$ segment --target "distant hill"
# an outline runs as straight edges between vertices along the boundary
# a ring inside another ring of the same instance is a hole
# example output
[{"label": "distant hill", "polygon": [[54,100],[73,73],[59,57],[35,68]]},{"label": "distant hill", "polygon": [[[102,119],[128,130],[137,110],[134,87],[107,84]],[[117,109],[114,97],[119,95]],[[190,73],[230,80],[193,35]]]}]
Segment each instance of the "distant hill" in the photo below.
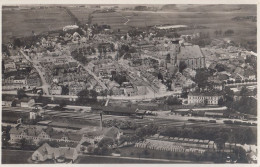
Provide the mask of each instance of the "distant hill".
[{"label": "distant hill", "polygon": [[237,21],[249,21],[256,22],[257,21],[257,17],[255,16],[238,16],[233,18],[232,19],[232,20]]},{"label": "distant hill", "polygon": [[162,6],[161,10],[178,10],[178,8],[176,4],[168,4],[170,5],[166,5]]},{"label": "distant hill", "polygon": [[167,11],[171,11],[188,12],[235,12],[233,11],[246,12],[255,11],[256,13],[256,5],[225,5],[227,4],[215,5],[216,4],[212,5],[192,5],[174,4],[168,4],[170,5],[166,5],[162,6],[161,10]]}]

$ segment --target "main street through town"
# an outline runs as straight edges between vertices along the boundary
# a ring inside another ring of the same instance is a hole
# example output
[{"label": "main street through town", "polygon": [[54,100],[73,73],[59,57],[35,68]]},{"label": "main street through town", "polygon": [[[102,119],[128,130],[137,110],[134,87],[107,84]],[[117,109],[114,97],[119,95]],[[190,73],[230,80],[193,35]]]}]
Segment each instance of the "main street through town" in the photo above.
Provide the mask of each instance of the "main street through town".
[{"label": "main street through town", "polygon": [[38,66],[38,62],[35,60],[31,60],[29,56],[24,53],[24,51],[20,50],[20,52],[28,61],[32,63],[33,67],[36,69],[40,76],[42,82],[42,86],[41,86],[43,90],[44,94],[49,95],[49,91],[50,85],[47,83],[43,72],[40,68],[40,66]]}]

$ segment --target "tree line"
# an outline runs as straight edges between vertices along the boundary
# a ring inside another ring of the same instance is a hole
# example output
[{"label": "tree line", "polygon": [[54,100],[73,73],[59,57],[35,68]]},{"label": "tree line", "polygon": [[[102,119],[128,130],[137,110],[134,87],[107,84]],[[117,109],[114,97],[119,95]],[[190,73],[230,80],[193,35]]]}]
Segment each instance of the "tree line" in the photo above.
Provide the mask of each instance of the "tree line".
[{"label": "tree line", "polygon": [[209,140],[214,141],[217,143],[221,143],[222,145],[226,142],[232,143],[249,144],[256,144],[256,133],[250,127],[246,128],[242,127],[232,128],[220,128],[222,129],[215,127],[205,127],[199,126],[201,127],[192,127],[194,128],[184,127],[180,128],[174,127],[168,127],[162,130],[161,129],[160,135],[172,137],[188,138],[205,140]]}]

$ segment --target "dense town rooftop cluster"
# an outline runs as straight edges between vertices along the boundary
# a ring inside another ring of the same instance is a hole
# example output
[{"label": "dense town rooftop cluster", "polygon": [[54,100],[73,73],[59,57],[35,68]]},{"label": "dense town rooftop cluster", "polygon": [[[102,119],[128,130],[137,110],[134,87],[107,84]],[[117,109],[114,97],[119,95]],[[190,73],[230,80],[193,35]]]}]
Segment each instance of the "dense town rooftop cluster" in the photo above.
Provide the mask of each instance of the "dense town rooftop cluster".
[{"label": "dense town rooftop cluster", "polygon": [[[127,32],[111,29],[110,25],[86,24],[79,24],[80,22],[67,7],[63,7],[76,21],[76,25],[67,25],[61,30],[16,39],[3,47],[2,83],[4,94],[16,94],[16,96],[2,96],[2,106],[14,109],[14,111],[4,111],[3,120],[13,125],[9,132],[10,136],[7,142],[16,145],[32,145],[38,147],[32,155],[32,161],[45,161],[54,159],[58,162],[65,159],[75,161],[79,154],[103,154],[109,150],[127,146],[134,146],[138,149],[146,149],[178,153],[185,153],[205,155],[209,152],[226,152],[237,149],[231,142],[239,142],[244,149],[248,146],[244,143],[251,144],[257,142],[243,134],[239,138],[234,137],[219,141],[221,137],[230,132],[234,136],[238,135],[237,128],[235,132],[225,127],[228,124],[245,126],[244,131],[253,136],[250,126],[255,127],[256,123],[231,121],[222,122],[224,128],[214,134],[208,133],[204,136],[198,136],[198,130],[194,131],[181,122],[176,129],[167,128],[168,124],[176,124],[171,119],[167,120],[163,119],[158,121],[160,125],[143,123],[141,119],[148,117],[145,121],[152,122],[161,116],[159,112],[154,113],[151,111],[166,110],[170,112],[166,117],[193,116],[226,118],[231,116],[255,119],[256,111],[257,78],[256,65],[256,54],[235,45],[229,40],[209,39],[209,35],[201,32],[192,34],[179,34],[179,28],[192,28],[185,25],[174,26],[170,25],[152,26],[143,28],[132,28]],[[214,120],[187,119],[188,124],[202,123],[218,123]],[[98,14],[114,12],[115,8],[106,7],[92,13]],[[17,114],[16,108],[28,110]],[[221,147],[226,144],[230,149]],[[141,6],[134,10],[142,10]],[[252,151],[250,146],[247,152]],[[161,136],[164,132],[167,136]],[[58,102],[59,104],[49,104]]]}]

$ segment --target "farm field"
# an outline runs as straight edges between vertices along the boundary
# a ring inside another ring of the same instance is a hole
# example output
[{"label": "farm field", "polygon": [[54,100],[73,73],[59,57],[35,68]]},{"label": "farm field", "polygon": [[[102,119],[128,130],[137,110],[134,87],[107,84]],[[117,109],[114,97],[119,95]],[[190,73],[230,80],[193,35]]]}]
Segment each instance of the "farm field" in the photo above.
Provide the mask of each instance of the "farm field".
[{"label": "farm field", "polygon": [[[230,11],[226,10],[215,11],[205,10],[183,10],[180,9],[176,10],[142,11],[130,11],[118,9],[116,12],[106,13],[91,13],[97,9],[91,8],[70,6],[69,9],[82,23],[87,24],[89,20],[90,13],[92,17],[92,24],[96,23],[100,25],[105,24],[110,25],[112,29],[116,30],[119,29],[123,32],[126,32],[133,27],[142,27],[158,25],[186,25],[189,27],[200,26],[204,26],[204,29],[195,28],[191,28],[187,30],[182,30],[179,34],[191,34],[199,32],[209,33],[211,37],[215,37],[214,31],[221,30],[223,32],[229,29],[234,30],[234,35],[227,38],[239,43],[242,40],[251,42],[256,40],[256,33],[257,29],[256,22],[247,21],[245,20],[235,21],[231,19],[238,16],[256,16],[256,11],[249,8],[243,8],[243,10]],[[75,24],[63,8],[51,7],[53,8],[18,10],[3,10],[3,42],[5,43],[9,41],[11,36],[18,37],[31,35],[33,30],[37,34],[43,32],[60,29],[64,26],[70,24]],[[19,29],[15,27],[19,24]],[[222,39],[227,37],[218,37]]]},{"label": "farm field", "polygon": [[[256,41],[256,28],[257,30],[256,22],[246,21],[235,21],[231,19],[238,16],[256,16],[256,11],[238,12],[207,12],[203,13],[199,12],[158,12],[126,11],[118,11],[118,17],[109,17],[109,19],[102,14],[94,15],[93,21],[98,24],[106,24],[110,25],[112,29],[118,29],[125,31],[129,30],[132,27],[142,27],[158,25],[187,25],[188,27],[199,26],[204,26],[205,28],[201,29],[191,28],[193,29],[184,30],[179,33],[184,34],[189,34],[196,33],[200,32],[209,33],[211,37],[215,37],[214,31],[219,30],[223,32],[231,28],[235,32],[233,36],[229,37],[230,40],[238,41],[242,39],[250,41],[252,40]],[[119,19],[120,15],[119,14],[130,20],[126,23],[121,19]],[[112,15],[116,15],[116,13]]]},{"label": "farm field", "polygon": [[17,150],[6,150],[2,149],[2,164],[28,164],[29,162],[27,161],[30,157],[32,155],[33,151]]},{"label": "farm field", "polygon": [[80,22],[87,24],[89,19],[89,15],[94,11],[94,9],[82,7],[68,7],[69,10],[77,17]]},{"label": "farm field", "polygon": [[93,23],[102,24],[107,24],[113,26],[111,27],[121,25],[123,24],[124,26],[124,23],[128,20],[122,16],[119,12],[113,12],[111,13],[96,13],[92,14],[93,18]]},{"label": "farm field", "polygon": [[72,20],[65,10],[61,8],[58,8],[54,7],[56,8],[36,9],[32,9],[10,10],[3,10],[2,17],[2,24],[3,43],[5,43],[9,42],[10,38],[13,37],[17,37],[28,36],[32,35],[32,31],[33,31],[37,34],[44,32],[56,30],[61,28],[66,25],[74,24]]}]

